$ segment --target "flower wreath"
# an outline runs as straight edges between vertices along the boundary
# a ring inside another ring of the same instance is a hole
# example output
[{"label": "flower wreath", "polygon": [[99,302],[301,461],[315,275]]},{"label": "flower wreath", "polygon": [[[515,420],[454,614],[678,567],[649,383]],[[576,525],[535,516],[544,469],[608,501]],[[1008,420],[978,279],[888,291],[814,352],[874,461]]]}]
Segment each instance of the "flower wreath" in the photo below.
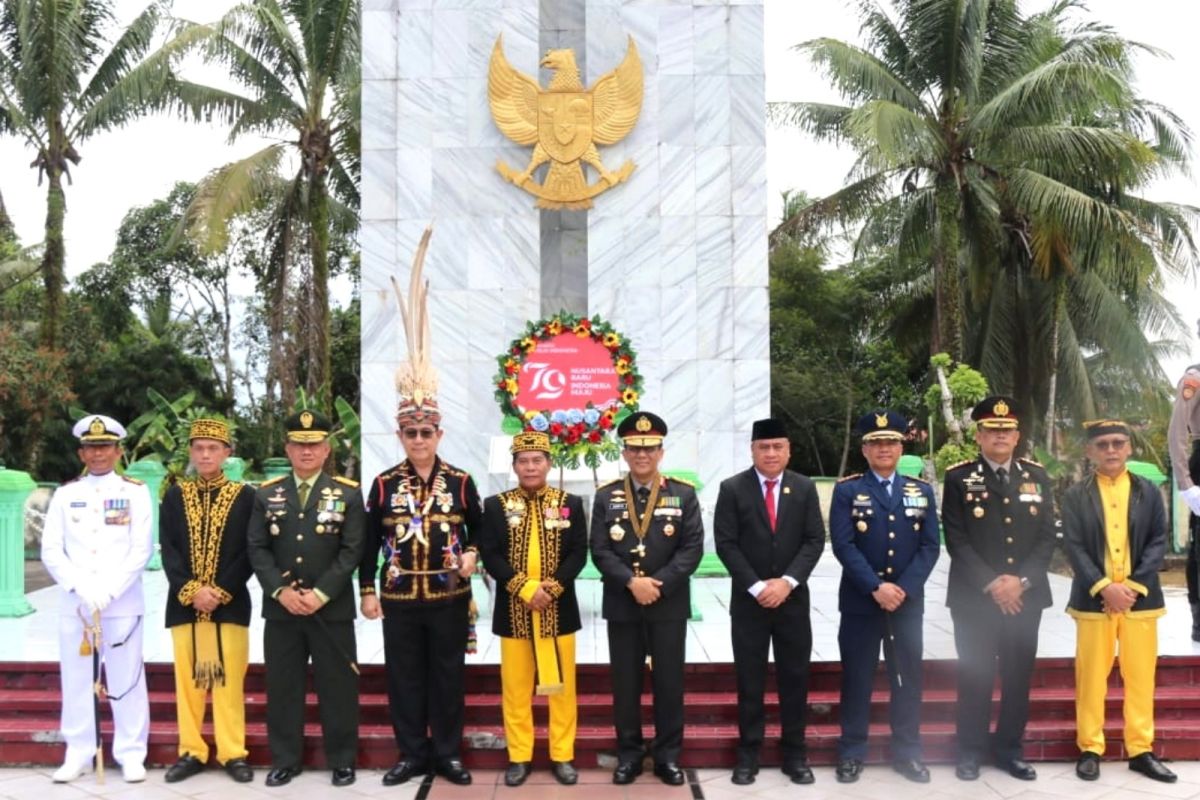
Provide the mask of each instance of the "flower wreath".
[{"label": "flower wreath", "polygon": [[[506,352],[497,357],[498,370],[495,377],[495,397],[505,417],[503,428],[509,435],[524,430],[545,431],[550,437],[553,461],[556,465],[578,468],[582,462],[595,469],[603,458],[614,461],[619,455],[619,447],[607,433],[637,408],[644,381],[636,366],[636,354],[626,338],[599,316],[589,318],[561,311],[550,318],[528,323],[524,334],[511,342]],[[518,376],[525,359],[536,350],[538,343],[569,331],[581,338],[589,337],[604,346],[610,352],[621,392],[619,398],[603,408],[589,402],[585,407],[566,410],[524,409],[517,406]]]}]

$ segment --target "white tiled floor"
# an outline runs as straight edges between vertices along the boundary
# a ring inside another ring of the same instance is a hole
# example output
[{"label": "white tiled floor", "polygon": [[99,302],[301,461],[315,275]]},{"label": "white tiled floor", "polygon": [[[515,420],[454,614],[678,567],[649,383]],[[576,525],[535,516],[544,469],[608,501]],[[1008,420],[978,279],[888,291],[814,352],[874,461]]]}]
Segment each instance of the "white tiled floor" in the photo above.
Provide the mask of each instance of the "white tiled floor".
[{"label": "white tiled floor", "polygon": [[[57,661],[57,632],[58,588],[50,587],[28,595],[37,612],[22,618],[0,619],[0,661]],[[730,580],[721,578],[697,578],[692,581],[693,603],[703,618],[689,624],[688,662],[732,662],[728,610]],[[841,567],[827,548],[811,579],[814,661],[835,661],[839,658],[837,644],[837,590]],[[925,658],[945,659],[955,657],[952,624],[944,602],[949,561],[944,551],[927,583],[925,618]],[[584,631],[577,637],[577,663],[607,663],[607,639],[600,613],[601,584],[594,579],[577,583]],[[1069,589],[1069,579],[1051,575],[1054,604],[1043,616],[1039,649],[1039,657],[1068,657],[1074,655],[1074,622],[1063,612]],[[167,587],[162,572],[146,572],[144,582],[147,609],[153,609],[145,620],[145,652],[148,662],[171,662],[173,645],[161,618]],[[1166,587],[1168,612],[1159,625],[1161,655],[1200,655],[1200,645],[1190,641],[1190,615],[1183,588]],[[475,594],[482,613],[477,627],[479,652],[468,657],[468,663],[495,664],[499,659],[499,648],[490,632],[490,596],[479,577],[475,579]],[[358,654],[362,663],[383,663],[381,623],[358,619]],[[256,580],[250,580],[255,609],[251,639],[251,661],[261,662],[261,623],[257,609],[261,598]]]},{"label": "white tiled floor", "polygon": [[[838,785],[830,767],[815,768],[816,784],[804,787],[793,786],[778,770],[764,769],[751,787],[732,786],[726,770],[697,770],[695,787],[666,788],[648,774],[629,787],[613,787],[608,771],[583,771],[578,787],[558,787],[543,773],[536,772],[520,790],[503,787],[501,773],[476,771],[472,787],[454,787],[436,779],[427,795],[430,800],[469,798],[508,800],[540,800],[547,797],[568,800],[655,798],[719,800],[790,797],[808,800],[860,799],[865,800],[955,800],[970,796],[1000,800],[1047,800],[1070,797],[1074,800],[1152,800],[1156,798],[1200,798],[1200,762],[1182,762],[1169,765],[1180,776],[1176,784],[1159,784],[1128,770],[1123,762],[1105,762],[1100,780],[1087,784],[1075,778],[1072,763],[1037,763],[1039,778],[1034,782],[1020,782],[997,770],[985,769],[979,781],[966,784],[955,779],[951,766],[931,766],[932,782],[927,785],[911,784],[884,766],[870,766],[856,785]],[[382,787],[379,771],[359,770],[357,783],[347,788],[332,788],[327,771],[307,771],[285,788],[266,788],[261,771],[254,784],[238,785],[213,770],[178,784],[164,784],[162,770],[150,770],[147,781],[133,786],[122,782],[118,771],[108,775],[106,784],[100,787],[89,774],[68,785],[51,784],[49,768],[33,769],[0,769],[0,800],[88,800],[95,797],[110,800],[256,800],[302,796],[309,800],[348,800],[365,797],[411,800],[419,795],[421,783],[415,782],[396,787]]]}]

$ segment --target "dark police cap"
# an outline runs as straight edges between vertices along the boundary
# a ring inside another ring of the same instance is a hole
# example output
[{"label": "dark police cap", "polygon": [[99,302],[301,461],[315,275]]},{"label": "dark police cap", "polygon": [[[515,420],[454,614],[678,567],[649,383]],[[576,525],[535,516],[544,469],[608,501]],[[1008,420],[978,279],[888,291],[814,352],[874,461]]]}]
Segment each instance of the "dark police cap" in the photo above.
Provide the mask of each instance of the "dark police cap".
[{"label": "dark police cap", "polygon": [[1103,436],[1116,434],[1131,437],[1131,432],[1129,427],[1124,421],[1113,419],[1098,419],[1096,420],[1086,421],[1082,423],[1089,441]]},{"label": "dark police cap", "polygon": [[285,425],[287,432],[287,439],[292,442],[303,443],[323,442],[328,436],[331,430],[330,420],[319,411],[304,409],[287,418]]},{"label": "dark police cap", "polygon": [[765,439],[773,439],[788,438],[788,433],[782,421],[775,418],[758,419],[753,423],[751,440],[754,441]]},{"label": "dark police cap", "polygon": [[1015,429],[1019,427],[1019,421],[1016,411],[1016,401],[1010,397],[998,395],[985,398],[972,409],[971,419],[977,423],[979,427],[991,429]]},{"label": "dark police cap", "polygon": [[876,410],[863,415],[857,422],[856,429],[861,436],[863,442],[887,440],[902,441],[907,429],[907,419],[897,412],[886,410]]},{"label": "dark police cap", "polygon": [[647,447],[660,445],[667,434],[667,426],[664,420],[657,415],[649,412],[638,411],[625,418],[617,427],[617,434],[623,441],[626,446]]}]

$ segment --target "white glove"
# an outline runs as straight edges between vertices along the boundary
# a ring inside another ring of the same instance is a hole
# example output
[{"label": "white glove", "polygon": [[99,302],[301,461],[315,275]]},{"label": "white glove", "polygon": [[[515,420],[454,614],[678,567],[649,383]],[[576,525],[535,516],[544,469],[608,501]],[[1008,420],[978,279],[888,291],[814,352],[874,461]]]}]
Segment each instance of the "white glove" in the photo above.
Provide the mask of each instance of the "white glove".
[{"label": "white glove", "polygon": [[79,597],[81,604],[86,611],[90,614],[97,612],[102,612],[113,599],[103,590],[93,586],[84,585],[76,588],[75,593]]},{"label": "white glove", "polygon": [[1181,493],[1183,499],[1193,514],[1200,516],[1200,486],[1195,485]]}]

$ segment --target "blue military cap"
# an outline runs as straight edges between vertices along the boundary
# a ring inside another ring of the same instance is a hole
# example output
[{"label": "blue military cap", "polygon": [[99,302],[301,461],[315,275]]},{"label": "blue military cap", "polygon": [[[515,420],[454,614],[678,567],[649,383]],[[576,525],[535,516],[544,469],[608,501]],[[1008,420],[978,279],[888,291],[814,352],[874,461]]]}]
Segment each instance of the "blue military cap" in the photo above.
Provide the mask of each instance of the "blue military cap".
[{"label": "blue military cap", "polygon": [[863,442],[883,440],[903,441],[908,426],[906,418],[897,412],[885,410],[876,410],[863,415],[858,421],[856,429],[861,436]]}]

